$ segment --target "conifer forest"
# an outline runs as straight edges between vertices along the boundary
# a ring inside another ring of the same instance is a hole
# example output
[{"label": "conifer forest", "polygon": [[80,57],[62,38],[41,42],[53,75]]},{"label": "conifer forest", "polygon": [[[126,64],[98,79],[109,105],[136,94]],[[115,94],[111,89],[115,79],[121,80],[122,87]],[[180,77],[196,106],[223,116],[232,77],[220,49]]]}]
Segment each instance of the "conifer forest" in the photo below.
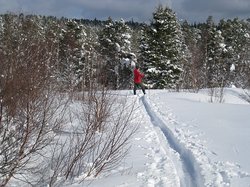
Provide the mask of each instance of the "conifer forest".
[{"label": "conifer forest", "polygon": [[208,16],[206,23],[198,23],[190,24],[185,21],[181,22],[177,20],[174,12],[170,9],[159,6],[153,14],[152,23],[137,23],[132,21],[126,22],[122,20],[113,21],[111,17],[108,21],[90,20],[80,20],[45,16],[4,14],[0,18],[0,33],[1,77],[7,77],[8,66],[13,71],[19,71],[32,73],[36,71],[45,72],[63,89],[83,90],[93,84],[105,85],[113,89],[119,89],[130,88],[132,81],[132,71],[131,64],[138,63],[146,76],[146,83],[149,88],[173,88],[198,89],[212,87],[222,87],[233,86],[245,88],[250,86],[249,70],[250,66],[250,20],[241,20],[237,18],[230,20],[222,20],[218,23],[214,23],[213,18]]}]

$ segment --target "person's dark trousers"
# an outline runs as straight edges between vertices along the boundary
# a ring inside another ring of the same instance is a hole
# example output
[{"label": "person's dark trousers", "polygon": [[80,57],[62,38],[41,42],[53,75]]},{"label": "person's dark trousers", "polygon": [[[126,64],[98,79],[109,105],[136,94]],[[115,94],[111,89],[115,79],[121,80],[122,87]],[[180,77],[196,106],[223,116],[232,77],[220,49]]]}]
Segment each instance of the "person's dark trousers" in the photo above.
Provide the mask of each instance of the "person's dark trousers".
[{"label": "person's dark trousers", "polygon": [[136,95],[136,89],[140,87],[145,95],[145,88],[143,84],[141,83],[134,83],[134,95]]}]

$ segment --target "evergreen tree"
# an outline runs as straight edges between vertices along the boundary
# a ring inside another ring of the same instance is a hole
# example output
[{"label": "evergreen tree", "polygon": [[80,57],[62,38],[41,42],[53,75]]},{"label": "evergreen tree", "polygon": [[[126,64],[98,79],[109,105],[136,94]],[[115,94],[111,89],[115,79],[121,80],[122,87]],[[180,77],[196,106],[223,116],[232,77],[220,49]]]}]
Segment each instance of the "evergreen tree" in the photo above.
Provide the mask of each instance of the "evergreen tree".
[{"label": "evergreen tree", "polygon": [[82,47],[83,49],[83,63],[82,70],[83,74],[82,83],[82,88],[90,88],[95,84],[97,87],[97,84],[101,83],[102,79],[100,75],[100,70],[102,67],[102,61],[99,54],[97,49],[99,45],[98,40],[98,28],[95,27],[85,26],[85,39]]},{"label": "evergreen tree", "polygon": [[212,16],[209,16],[207,20],[206,24],[202,24],[199,26],[201,30],[201,51],[203,58],[202,66],[201,68],[204,72],[203,76],[201,77],[203,80],[203,86],[201,86],[205,88],[208,87],[210,88],[215,87],[224,87],[227,81],[227,74],[228,68],[225,63],[225,52],[226,52],[224,39],[222,35],[220,30],[218,30],[213,20]]},{"label": "evergreen tree", "polygon": [[177,88],[178,83],[182,69],[181,64],[185,59],[183,52],[184,47],[184,42],[182,34],[181,27],[177,20],[175,15],[172,10],[166,7],[159,6],[153,14],[153,20],[149,27],[145,27],[142,36],[142,40],[141,51],[143,58],[143,67],[147,77],[147,83],[150,87],[155,88]]},{"label": "evergreen tree", "polygon": [[129,27],[125,24],[124,20],[112,22],[114,21],[110,18],[104,28],[101,32],[99,36],[100,48],[100,52],[103,56],[105,60],[106,65],[104,74],[108,75],[107,76],[107,84],[111,86],[116,89],[127,87],[128,79],[131,77],[130,60],[128,60],[131,56],[135,56],[131,52],[131,31]]},{"label": "evergreen tree", "polygon": [[207,21],[207,25],[208,37],[209,39],[207,45],[206,67],[207,73],[207,86],[210,87],[224,87],[226,84],[226,78],[228,70],[227,64],[225,63],[224,58],[224,54],[226,50],[225,48],[225,44],[223,36],[221,35],[221,31],[217,29],[212,19],[212,17],[209,17]]},{"label": "evergreen tree", "polygon": [[81,82],[82,81],[84,72],[83,71],[84,52],[83,45],[85,38],[85,34],[83,25],[78,24],[75,20],[69,20],[66,24],[66,29],[62,29],[62,34],[60,42],[60,49],[59,53],[60,63],[60,74],[62,83],[67,86],[67,89],[71,87],[73,89],[78,88],[82,85]]},{"label": "evergreen tree", "polygon": [[183,71],[184,71],[183,76],[183,80],[182,87],[184,88],[195,89],[199,89],[201,84],[200,83],[200,72],[201,72],[199,68],[200,67],[201,57],[199,50],[200,50],[199,46],[200,30],[195,28],[194,26],[189,25],[187,21],[184,21],[182,25],[183,34],[184,36],[186,46],[187,44],[188,52],[188,59],[187,63],[184,64]]},{"label": "evergreen tree", "polygon": [[249,46],[250,40],[250,36],[249,23],[243,20],[240,20],[236,18],[232,20],[226,20],[228,21],[221,20],[219,24],[219,28],[222,30],[222,34],[225,39],[226,48],[227,52],[227,61],[231,67],[230,78],[230,82],[234,85],[241,87],[245,87],[247,84],[249,87],[249,65],[250,59],[249,54],[250,44]]}]

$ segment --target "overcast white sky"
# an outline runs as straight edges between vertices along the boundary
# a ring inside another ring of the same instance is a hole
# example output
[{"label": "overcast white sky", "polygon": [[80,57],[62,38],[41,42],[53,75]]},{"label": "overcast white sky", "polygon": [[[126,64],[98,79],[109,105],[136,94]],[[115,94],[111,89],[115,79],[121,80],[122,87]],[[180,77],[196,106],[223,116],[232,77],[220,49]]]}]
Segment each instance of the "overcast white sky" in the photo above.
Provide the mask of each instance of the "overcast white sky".
[{"label": "overcast white sky", "polygon": [[208,16],[212,15],[215,21],[224,18],[226,19],[238,17],[239,18],[250,18],[250,0],[0,0],[0,14],[9,12],[46,15],[50,15],[60,17],[77,18],[81,18],[106,20],[109,16],[116,20],[122,18],[126,20],[132,20],[142,22],[149,22],[152,18],[152,12],[155,10],[159,3],[169,6],[177,15],[178,19],[187,20],[192,23],[195,22],[205,22]]}]

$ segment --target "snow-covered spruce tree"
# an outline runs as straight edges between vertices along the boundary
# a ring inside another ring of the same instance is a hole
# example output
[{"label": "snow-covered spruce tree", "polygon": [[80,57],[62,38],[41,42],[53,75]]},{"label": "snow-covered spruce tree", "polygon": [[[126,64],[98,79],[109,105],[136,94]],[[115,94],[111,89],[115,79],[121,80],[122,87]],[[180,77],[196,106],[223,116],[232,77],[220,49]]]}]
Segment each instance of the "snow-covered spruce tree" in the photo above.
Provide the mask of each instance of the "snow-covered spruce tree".
[{"label": "snow-covered spruce tree", "polygon": [[84,30],[84,26],[78,23],[74,20],[67,20],[66,23],[66,28],[62,30],[61,38],[59,46],[60,47],[59,56],[60,63],[59,64],[59,76],[61,80],[63,86],[68,90],[73,90],[78,89],[82,86],[81,82],[83,78],[84,63],[84,42],[86,35],[85,31]]},{"label": "snow-covered spruce tree", "polygon": [[231,68],[230,77],[229,83],[238,87],[245,87],[250,86],[249,72],[250,66],[250,59],[249,55],[250,45],[250,33],[249,22],[236,18],[232,20],[226,20],[228,21],[220,20],[219,27],[222,32],[222,35],[225,39],[226,48],[227,52],[227,63],[229,63]]},{"label": "snow-covered spruce tree", "polygon": [[106,85],[110,86],[115,89],[126,88],[129,83],[128,79],[132,77],[132,72],[130,68],[130,58],[135,55],[131,52],[131,41],[130,43],[131,35],[131,31],[124,21],[125,20],[116,21],[114,22],[110,17],[103,30],[99,33],[100,52],[103,57],[105,64],[104,72],[102,73],[106,75]]},{"label": "snow-covered spruce tree", "polygon": [[182,70],[182,64],[185,60],[184,48],[184,39],[182,34],[181,27],[173,11],[167,7],[159,6],[153,14],[153,20],[150,25],[150,27],[145,27],[142,41],[141,50],[141,54],[143,58],[143,68],[145,72],[147,79],[147,83],[149,87],[156,88],[178,88],[180,77]]},{"label": "snow-covered spruce tree", "polygon": [[99,73],[100,70],[102,65],[100,55],[99,55],[97,50],[98,44],[98,36],[96,28],[92,28],[87,26],[85,26],[85,39],[82,44],[82,57],[83,57],[81,69],[77,70],[82,73],[81,84],[81,90],[89,90],[90,88],[100,82],[100,80],[98,80],[100,74]]},{"label": "snow-covered spruce tree", "polygon": [[245,78],[243,79],[246,79],[244,88],[250,89],[250,52],[249,54],[250,48],[250,19],[248,19],[243,23],[245,23],[246,33],[245,32],[244,36],[246,39],[246,50],[243,51],[244,62],[246,65],[245,72],[244,70]]},{"label": "snow-covered spruce tree", "polygon": [[203,59],[201,68],[203,73],[202,74],[201,80],[203,81],[202,86],[203,88],[220,87],[224,87],[226,82],[226,77],[228,68],[225,67],[225,53],[226,51],[225,46],[224,39],[221,34],[221,31],[218,30],[213,20],[212,16],[209,16],[206,24],[200,24],[199,27],[201,30],[201,48],[200,52],[202,55],[202,59]]},{"label": "snow-covered spruce tree", "polygon": [[217,29],[213,21],[212,17],[209,17],[207,21],[207,25],[208,37],[209,39],[207,45],[206,67],[207,73],[207,86],[211,88],[216,87],[225,87],[225,86],[227,82],[227,77],[230,66],[229,65],[225,60],[225,55],[226,51],[224,39],[222,35],[220,30]]},{"label": "snow-covered spruce tree", "polygon": [[193,91],[198,91],[202,86],[203,82],[202,80],[204,69],[202,69],[203,67],[203,60],[204,56],[202,52],[201,31],[196,25],[189,25],[187,21],[184,21],[182,25],[183,34],[185,39],[185,43],[187,46],[189,54],[187,63],[184,64],[183,70],[184,70],[182,75],[183,77],[182,88],[191,89],[195,90]]}]

